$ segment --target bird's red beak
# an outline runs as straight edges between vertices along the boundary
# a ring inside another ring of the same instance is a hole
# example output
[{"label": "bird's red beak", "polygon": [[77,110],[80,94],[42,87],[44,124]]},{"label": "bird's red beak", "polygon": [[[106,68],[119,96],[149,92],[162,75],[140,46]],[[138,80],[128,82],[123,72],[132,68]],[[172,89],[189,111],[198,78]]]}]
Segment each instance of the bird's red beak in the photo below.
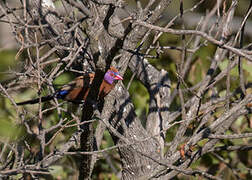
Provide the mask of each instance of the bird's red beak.
[{"label": "bird's red beak", "polygon": [[123,77],[118,74],[117,74],[114,79],[117,80],[123,80]]}]

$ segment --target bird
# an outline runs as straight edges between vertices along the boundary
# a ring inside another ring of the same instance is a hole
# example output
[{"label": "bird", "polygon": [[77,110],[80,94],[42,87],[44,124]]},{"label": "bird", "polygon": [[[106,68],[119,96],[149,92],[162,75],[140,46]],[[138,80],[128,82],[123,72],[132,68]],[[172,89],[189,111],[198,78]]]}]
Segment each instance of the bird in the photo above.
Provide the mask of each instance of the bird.
[{"label": "bird", "polygon": [[[45,96],[43,97],[30,100],[17,103],[15,104],[19,105],[34,104],[41,102],[49,101],[55,98],[60,99],[79,104],[84,103],[87,97],[93,80],[95,75],[94,73],[89,73],[88,75],[76,77],[73,81],[66,85],[62,86],[62,88],[50,95]],[[114,87],[115,86],[115,82],[119,80],[123,80],[123,77],[119,75],[119,74],[118,70],[114,67],[110,67],[110,68],[105,74],[99,90],[98,99],[99,100],[103,99]]]}]

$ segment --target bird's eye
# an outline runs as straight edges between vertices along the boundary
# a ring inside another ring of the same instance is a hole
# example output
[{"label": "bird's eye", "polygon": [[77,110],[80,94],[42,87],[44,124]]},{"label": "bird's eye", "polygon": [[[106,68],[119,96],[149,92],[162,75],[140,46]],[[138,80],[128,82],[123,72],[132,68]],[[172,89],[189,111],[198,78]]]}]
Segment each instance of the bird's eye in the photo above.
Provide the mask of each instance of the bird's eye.
[{"label": "bird's eye", "polygon": [[111,72],[110,74],[113,78],[114,75],[115,74]]}]

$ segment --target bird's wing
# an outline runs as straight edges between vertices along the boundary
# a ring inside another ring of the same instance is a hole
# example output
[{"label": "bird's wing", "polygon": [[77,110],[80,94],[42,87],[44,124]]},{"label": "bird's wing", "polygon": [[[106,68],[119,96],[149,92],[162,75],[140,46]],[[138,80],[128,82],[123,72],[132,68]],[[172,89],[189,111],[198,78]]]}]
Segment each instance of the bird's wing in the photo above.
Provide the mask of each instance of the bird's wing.
[{"label": "bird's wing", "polygon": [[64,99],[68,101],[75,102],[82,102],[84,99],[84,102],[88,94],[90,86],[94,78],[94,74],[91,73],[87,75],[89,76],[82,76],[78,77],[72,82],[67,85],[62,87],[61,90],[61,92],[66,92],[67,90],[67,94],[66,94]]}]

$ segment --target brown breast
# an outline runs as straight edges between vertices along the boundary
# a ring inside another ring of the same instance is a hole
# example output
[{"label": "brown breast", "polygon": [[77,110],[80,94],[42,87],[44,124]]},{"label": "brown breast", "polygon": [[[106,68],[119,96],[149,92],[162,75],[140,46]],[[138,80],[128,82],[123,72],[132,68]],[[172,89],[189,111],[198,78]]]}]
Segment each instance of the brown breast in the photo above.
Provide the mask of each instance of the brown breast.
[{"label": "brown breast", "polygon": [[[90,73],[88,77],[90,78],[88,79],[83,79],[83,76],[79,77],[78,76],[75,80],[75,82],[69,89],[70,93],[65,97],[66,100],[74,102],[80,102],[80,100],[84,100],[85,101],[88,95],[90,88],[92,82],[94,78],[94,74]],[[114,84],[111,85],[104,80],[103,81],[100,87],[98,97],[99,100],[104,98],[114,87]],[[88,86],[84,83],[89,82]],[[85,78],[88,76],[84,77]]]}]

